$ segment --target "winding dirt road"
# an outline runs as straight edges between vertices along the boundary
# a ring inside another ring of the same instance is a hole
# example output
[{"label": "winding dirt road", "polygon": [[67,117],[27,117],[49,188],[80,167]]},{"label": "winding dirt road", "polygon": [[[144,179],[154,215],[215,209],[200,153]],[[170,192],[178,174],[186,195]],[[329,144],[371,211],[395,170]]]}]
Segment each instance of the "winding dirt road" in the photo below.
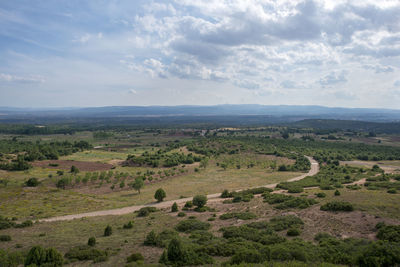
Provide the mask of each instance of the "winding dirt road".
[{"label": "winding dirt road", "polygon": [[[131,213],[136,211],[142,208],[151,206],[159,209],[171,207],[175,201],[178,205],[183,204],[193,199],[190,196],[189,198],[185,198],[161,202],[159,203],[155,202],[147,204],[131,206],[122,208],[98,211],[76,214],[61,216],[54,217],[38,220],[41,222],[46,222],[63,221],[76,219],[80,219],[86,217],[104,216],[111,215],[122,215]],[[302,179],[308,176],[313,176],[319,172],[319,164],[312,158],[307,156],[311,163],[311,168],[309,172],[300,176],[295,177],[288,180],[288,182],[297,181]],[[214,201],[223,200],[219,198],[222,193],[216,193],[214,194],[207,195],[208,200]],[[272,184],[264,185],[259,186],[271,188],[276,188],[277,183]]]}]

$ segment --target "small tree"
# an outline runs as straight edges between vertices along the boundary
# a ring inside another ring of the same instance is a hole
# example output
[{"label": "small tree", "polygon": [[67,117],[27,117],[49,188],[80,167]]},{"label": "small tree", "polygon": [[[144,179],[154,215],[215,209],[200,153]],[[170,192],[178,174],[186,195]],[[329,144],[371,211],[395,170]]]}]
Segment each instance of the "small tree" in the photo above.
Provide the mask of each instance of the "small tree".
[{"label": "small tree", "polygon": [[94,246],[96,245],[96,238],[94,237],[90,237],[88,240],[88,245],[93,247]]},{"label": "small tree", "polygon": [[199,208],[201,208],[205,206],[207,202],[207,196],[203,195],[196,195],[193,199],[193,204]]},{"label": "small tree", "polygon": [[176,202],[174,202],[171,208],[171,212],[177,212],[178,210],[178,206]]},{"label": "small tree", "polygon": [[157,199],[158,202],[162,202],[163,200],[166,196],[166,195],[165,191],[161,188],[157,189],[155,193],[154,198]]},{"label": "small tree", "polygon": [[153,229],[152,231],[148,233],[144,242],[144,245],[149,246],[156,246],[157,242],[156,241],[157,237],[155,232],[154,231]]},{"label": "small tree", "polygon": [[179,239],[175,238],[171,240],[168,246],[167,253],[168,260],[172,262],[178,262],[183,260],[184,255],[182,245]]},{"label": "small tree", "polygon": [[112,234],[112,228],[109,224],[105,229],[104,232],[104,236],[111,236]]},{"label": "small tree", "polygon": [[339,190],[336,190],[334,193],[335,196],[340,196],[341,194]]},{"label": "small tree", "polygon": [[71,173],[75,174],[79,173],[79,170],[76,166],[72,165],[70,171]]},{"label": "small tree", "polygon": [[143,179],[141,177],[137,177],[139,178],[136,178],[132,185],[133,188],[138,191],[139,195],[140,194],[140,190],[144,185]]}]

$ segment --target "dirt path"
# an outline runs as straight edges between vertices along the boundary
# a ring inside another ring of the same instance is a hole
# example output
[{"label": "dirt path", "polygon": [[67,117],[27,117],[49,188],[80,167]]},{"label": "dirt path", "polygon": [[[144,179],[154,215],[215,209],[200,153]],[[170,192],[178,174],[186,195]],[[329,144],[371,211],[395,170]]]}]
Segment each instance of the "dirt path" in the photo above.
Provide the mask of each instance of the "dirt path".
[{"label": "dirt path", "polygon": [[[191,197],[187,198],[166,201],[159,203],[155,202],[147,204],[131,206],[117,209],[90,212],[86,213],[75,214],[62,216],[53,217],[39,220],[41,222],[49,222],[71,220],[76,219],[80,219],[86,217],[104,216],[111,215],[122,215],[132,213],[142,208],[151,206],[160,209],[167,208],[171,207],[175,201],[178,205],[183,204],[193,199]],[[293,181],[297,181],[309,176],[316,175],[319,171],[319,165],[312,157],[307,157],[311,163],[311,168],[309,172],[300,176],[292,178],[288,180],[289,182]],[[219,198],[222,193],[216,193],[214,194],[207,195],[209,202],[214,202],[224,200]],[[262,186],[272,188],[276,187],[277,183],[273,183],[275,184],[261,185]]]}]

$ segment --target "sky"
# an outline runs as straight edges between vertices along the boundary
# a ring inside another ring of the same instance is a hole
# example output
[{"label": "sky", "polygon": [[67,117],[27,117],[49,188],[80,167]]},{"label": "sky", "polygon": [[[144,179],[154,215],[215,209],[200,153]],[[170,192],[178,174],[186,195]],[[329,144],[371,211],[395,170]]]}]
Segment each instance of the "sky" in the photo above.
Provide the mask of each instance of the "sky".
[{"label": "sky", "polygon": [[144,0],[98,0],[94,1],[60,0],[1,0],[0,5],[0,106],[31,107],[59,107],[137,105],[212,105],[220,104],[313,105],[356,107],[400,108],[400,0],[322,0],[318,1],[278,0],[195,0],[158,1]]}]

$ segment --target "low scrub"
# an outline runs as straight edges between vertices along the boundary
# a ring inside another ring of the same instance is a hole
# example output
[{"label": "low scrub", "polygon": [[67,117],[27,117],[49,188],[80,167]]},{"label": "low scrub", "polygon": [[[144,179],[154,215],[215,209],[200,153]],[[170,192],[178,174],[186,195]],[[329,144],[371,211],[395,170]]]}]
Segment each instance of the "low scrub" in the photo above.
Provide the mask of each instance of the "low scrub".
[{"label": "low scrub", "polygon": [[149,214],[157,211],[157,208],[153,207],[145,207],[141,208],[137,213],[137,216],[140,217],[145,217],[149,215]]},{"label": "low scrub", "polygon": [[93,262],[99,262],[108,260],[108,255],[107,251],[101,250],[88,246],[78,246],[73,248],[72,248],[65,254],[65,258],[72,260],[84,261],[89,260],[93,260]]},{"label": "low scrub", "polygon": [[227,213],[223,214],[219,217],[221,220],[225,220],[234,218],[244,220],[248,220],[253,219],[257,217],[254,213],[248,212],[234,212],[232,213]]},{"label": "low scrub", "polygon": [[175,228],[176,228],[177,231],[182,232],[191,232],[197,230],[207,230],[209,229],[211,225],[208,223],[204,222],[194,219],[189,219],[181,221],[180,221]]},{"label": "low scrub", "polygon": [[352,204],[348,202],[334,201],[330,202],[329,202],[321,206],[320,209],[324,211],[344,211],[349,212],[354,210],[354,208]]}]

